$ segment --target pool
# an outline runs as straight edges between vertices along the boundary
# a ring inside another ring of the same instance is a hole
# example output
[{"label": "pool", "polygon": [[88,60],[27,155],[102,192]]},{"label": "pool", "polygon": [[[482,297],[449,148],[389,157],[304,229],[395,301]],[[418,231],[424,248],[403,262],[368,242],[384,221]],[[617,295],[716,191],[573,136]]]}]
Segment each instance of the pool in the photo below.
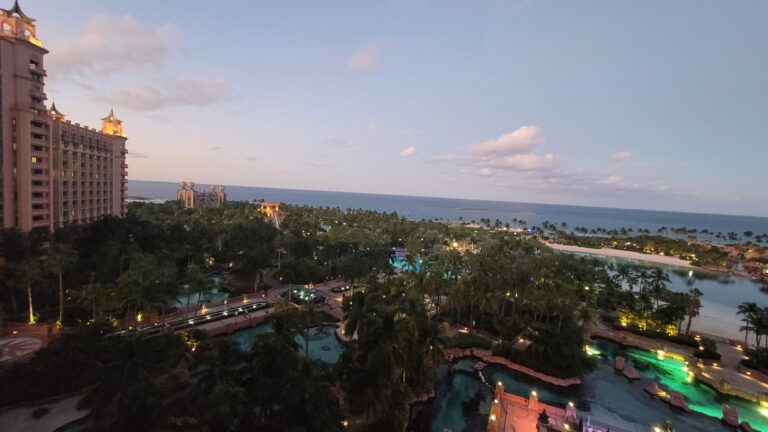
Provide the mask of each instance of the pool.
[{"label": "pool", "polygon": [[[311,327],[309,334],[309,357],[330,364],[335,364],[338,360],[343,350],[343,346],[336,336],[335,331],[336,327],[332,326]],[[271,323],[265,323],[254,327],[238,331],[226,337],[238,344],[240,348],[246,351],[250,350],[253,345],[255,338],[260,334],[268,333],[272,331],[272,327]],[[300,353],[304,356],[305,340],[302,334],[295,337],[296,342],[300,345]]]},{"label": "pool", "polygon": [[480,432],[486,430],[487,420],[493,395],[491,388],[480,380],[472,367],[476,361],[468,359],[463,359],[454,363],[441,365],[438,369],[435,384],[435,397],[427,402],[412,410],[413,418],[407,430],[412,431],[425,431],[436,432],[453,431]]},{"label": "pool", "polygon": [[[632,348],[625,348],[611,341],[598,340],[594,342],[600,354],[597,368],[585,376],[581,386],[570,388],[549,386],[500,366],[488,365],[482,372],[488,383],[502,382],[506,391],[527,398],[534,389],[543,403],[564,408],[570,402],[574,403],[580,415],[596,424],[601,420],[612,425],[611,429],[633,432],[647,432],[651,427],[668,418],[679,431],[723,432],[732,430],[720,422],[722,403],[727,403],[739,409],[740,421],[747,421],[757,430],[768,431],[768,418],[761,415],[757,404],[738,399],[721,396],[704,384],[686,381],[687,372],[683,371],[684,362],[667,357],[660,361],[654,353]],[[431,417],[428,428],[412,428],[412,430],[429,430],[433,432],[473,430],[483,430],[473,426],[487,420],[488,411],[487,407],[493,392],[472,369],[474,359],[464,359],[449,365],[441,366],[435,385],[435,398],[424,405],[422,417],[427,415]],[[684,414],[645,393],[643,387],[656,376],[660,379],[661,387],[684,394],[692,411]],[[616,355],[622,355],[641,373],[642,379],[632,384],[613,370],[613,360]],[[475,398],[482,400],[479,411],[468,414],[464,406]],[[418,414],[414,423],[420,420]]]}]

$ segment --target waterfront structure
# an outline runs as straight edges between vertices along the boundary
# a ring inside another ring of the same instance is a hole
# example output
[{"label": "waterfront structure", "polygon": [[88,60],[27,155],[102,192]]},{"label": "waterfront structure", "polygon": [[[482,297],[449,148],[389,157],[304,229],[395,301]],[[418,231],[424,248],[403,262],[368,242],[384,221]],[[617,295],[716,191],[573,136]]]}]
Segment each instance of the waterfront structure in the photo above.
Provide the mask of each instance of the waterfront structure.
[{"label": "waterfront structure", "polygon": [[120,217],[125,214],[125,199],[127,190],[126,137],[122,129],[122,123],[112,111],[102,121],[101,129],[97,130],[70,121],[52,104],[49,110],[46,105],[44,57],[48,52],[36,35],[35,20],[27,16],[17,2],[9,9],[0,9],[0,228],[16,227],[24,231],[35,229],[55,230],[66,225],[88,223],[108,215]]},{"label": "waterfront structure", "polygon": [[220,208],[226,201],[226,197],[225,186],[221,185],[217,187],[212,184],[208,190],[199,190],[195,189],[195,182],[190,182],[182,181],[177,192],[177,198],[185,208],[195,209],[196,208]]}]

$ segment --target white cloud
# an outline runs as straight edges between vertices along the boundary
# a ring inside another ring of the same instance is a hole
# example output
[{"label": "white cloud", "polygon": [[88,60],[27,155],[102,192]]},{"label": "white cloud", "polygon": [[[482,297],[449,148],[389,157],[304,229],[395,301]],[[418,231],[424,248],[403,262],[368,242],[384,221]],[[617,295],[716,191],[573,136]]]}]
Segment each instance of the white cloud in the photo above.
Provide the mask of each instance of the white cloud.
[{"label": "white cloud", "polygon": [[512,132],[502,135],[495,139],[473,145],[470,149],[470,153],[477,155],[507,155],[524,153],[533,146],[543,142],[543,137],[542,137],[538,126],[523,126]]},{"label": "white cloud", "polygon": [[624,152],[619,152],[614,154],[612,158],[613,158],[614,161],[618,162],[622,162],[627,160],[631,158],[631,153],[627,151],[622,151]]},{"label": "white cloud", "polygon": [[141,159],[146,159],[149,157],[146,154],[137,152],[128,152],[127,155],[128,158]]},{"label": "white cloud", "polygon": [[555,160],[555,156],[550,153],[543,155],[538,155],[531,153],[525,154],[518,154],[510,156],[481,161],[481,165],[489,168],[506,169],[518,171],[540,171],[550,169]]},{"label": "white cloud", "polygon": [[409,157],[414,155],[415,153],[416,155],[416,147],[414,146],[410,146],[400,152],[400,156],[403,157]]},{"label": "white cloud", "polygon": [[181,105],[204,106],[210,105],[228,96],[230,91],[229,83],[223,79],[197,78],[182,78],[171,83],[164,87],[153,84],[143,83],[138,83],[108,94],[94,93],[90,96],[95,102],[108,103],[134,111],[150,111],[164,108],[173,105]]},{"label": "white cloud", "polygon": [[144,25],[131,16],[95,15],[89,19],[81,34],[73,39],[63,41],[52,48],[51,53],[46,60],[46,66],[57,74],[82,74],[87,73],[110,74],[127,68],[151,66],[156,66],[162,63],[177,50],[176,29],[172,24],[165,24],[154,27]]},{"label": "white cloud", "polygon": [[347,71],[358,74],[363,73],[368,73],[376,70],[380,63],[382,58],[380,50],[377,48],[372,46],[357,51],[351,54],[346,63]]},{"label": "white cloud", "polygon": [[483,168],[479,171],[479,175],[489,177],[487,176],[492,176],[493,172],[494,171],[490,168],[485,167],[487,168]]},{"label": "white cloud", "polygon": [[606,185],[616,185],[620,184],[621,180],[621,178],[616,176],[610,175],[599,180],[599,183]]}]

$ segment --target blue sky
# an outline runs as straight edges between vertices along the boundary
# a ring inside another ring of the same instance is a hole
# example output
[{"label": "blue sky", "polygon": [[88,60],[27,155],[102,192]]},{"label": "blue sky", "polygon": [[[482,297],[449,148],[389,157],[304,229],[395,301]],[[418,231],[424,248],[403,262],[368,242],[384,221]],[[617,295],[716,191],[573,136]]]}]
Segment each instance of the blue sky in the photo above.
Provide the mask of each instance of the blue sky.
[{"label": "blue sky", "polygon": [[332,190],[755,215],[768,216],[768,47],[768,2],[662,1],[635,2],[465,1],[396,0],[375,2],[347,1],[75,1],[31,0],[20,3],[27,14],[38,20],[38,36],[51,52],[46,58],[48,95],[71,120],[95,126],[112,103],[129,137],[129,178],[137,179]]}]

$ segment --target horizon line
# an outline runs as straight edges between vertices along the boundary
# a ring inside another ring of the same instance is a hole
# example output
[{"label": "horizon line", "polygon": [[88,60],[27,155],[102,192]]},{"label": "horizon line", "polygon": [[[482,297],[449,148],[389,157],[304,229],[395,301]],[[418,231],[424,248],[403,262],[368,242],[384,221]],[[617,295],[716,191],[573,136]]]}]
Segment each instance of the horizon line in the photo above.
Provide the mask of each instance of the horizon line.
[{"label": "horizon line", "polygon": [[[311,189],[248,185],[233,185],[223,185],[229,187],[256,188],[296,191],[338,193],[342,193],[364,195],[373,195],[393,197],[420,198],[425,198],[451,200],[479,201],[484,202],[519,204],[527,204],[586,208],[616,210],[625,210],[668,213],[688,214],[721,216],[742,217],[762,219],[768,219],[768,215],[756,215],[721,213],[717,213],[702,211],[660,210],[659,209],[637,208],[609,207],[592,205],[551,203],[486,199],[448,196],[408,195],[409,194],[378,193],[354,191]],[[162,180],[130,179],[129,177],[128,181],[150,182],[175,184],[178,185],[178,182]],[[213,185],[221,185],[221,183],[194,182],[197,184],[208,186]]]}]

